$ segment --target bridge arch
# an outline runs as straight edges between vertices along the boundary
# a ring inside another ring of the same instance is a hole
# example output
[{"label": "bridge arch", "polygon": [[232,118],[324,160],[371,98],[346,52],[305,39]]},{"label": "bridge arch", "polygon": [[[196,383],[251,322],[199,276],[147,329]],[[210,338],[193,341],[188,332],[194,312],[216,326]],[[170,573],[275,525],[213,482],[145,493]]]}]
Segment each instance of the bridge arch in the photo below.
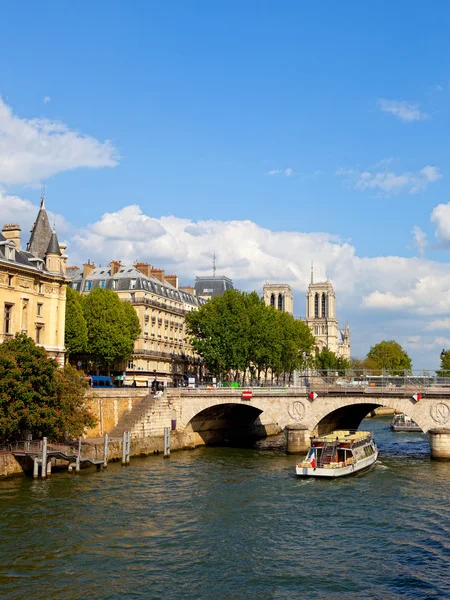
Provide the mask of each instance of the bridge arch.
[{"label": "bridge arch", "polygon": [[358,429],[363,419],[371,412],[379,407],[391,408],[398,412],[404,413],[414,420],[425,434],[430,429],[429,416],[426,412],[424,404],[414,403],[409,398],[391,398],[387,397],[371,398],[344,396],[335,397],[329,396],[316,400],[310,414],[307,425],[309,430],[320,435],[329,433],[337,429]]}]

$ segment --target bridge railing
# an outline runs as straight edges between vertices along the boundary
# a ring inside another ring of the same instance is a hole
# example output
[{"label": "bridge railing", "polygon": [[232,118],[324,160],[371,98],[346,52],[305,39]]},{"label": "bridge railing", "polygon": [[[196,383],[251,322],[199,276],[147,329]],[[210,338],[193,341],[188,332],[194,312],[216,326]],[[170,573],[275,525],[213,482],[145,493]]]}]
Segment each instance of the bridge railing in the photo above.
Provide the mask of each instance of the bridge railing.
[{"label": "bridge railing", "polygon": [[202,385],[191,388],[178,388],[177,393],[181,392],[183,397],[213,394],[217,396],[240,396],[243,391],[251,390],[254,397],[259,395],[292,394],[306,395],[312,392],[320,393],[353,394],[357,393],[366,394],[397,394],[401,395],[418,393],[424,390],[450,394],[450,373],[445,372],[406,372],[402,374],[392,374],[380,372],[358,371],[335,372],[331,371],[310,371],[301,373],[297,373],[293,384],[279,385],[268,385],[258,386],[253,383],[226,384],[227,388],[220,385]]}]

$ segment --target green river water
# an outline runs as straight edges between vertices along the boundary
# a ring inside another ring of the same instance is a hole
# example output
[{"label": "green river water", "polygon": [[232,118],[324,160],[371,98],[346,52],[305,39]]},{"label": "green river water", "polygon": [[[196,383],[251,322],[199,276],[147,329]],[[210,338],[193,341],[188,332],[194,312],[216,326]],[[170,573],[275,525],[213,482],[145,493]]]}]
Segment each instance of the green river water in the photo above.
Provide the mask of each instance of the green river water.
[{"label": "green river water", "polygon": [[297,458],[283,454],[283,437],[269,438],[253,448],[203,448],[188,452],[173,453],[170,461],[157,457],[133,459],[128,469],[111,463],[106,471],[85,470],[80,474],[55,473],[48,481],[16,478],[0,482],[0,600],[151,599],[195,600],[246,599],[351,599],[450,598],[450,463],[430,462],[427,439],[423,434],[392,434],[387,419],[365,420],[363,427],[372,429],[381,452],[377,464],[366,474],[330,481],[295,478],[294,469]]}]

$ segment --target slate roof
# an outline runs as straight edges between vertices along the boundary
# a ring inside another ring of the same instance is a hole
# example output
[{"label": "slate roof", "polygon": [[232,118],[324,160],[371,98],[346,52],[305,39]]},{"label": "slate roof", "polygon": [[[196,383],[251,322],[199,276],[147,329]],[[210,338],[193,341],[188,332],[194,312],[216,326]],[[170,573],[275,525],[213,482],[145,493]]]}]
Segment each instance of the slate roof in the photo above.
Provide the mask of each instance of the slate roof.
[{"label": "slate roof", "polygon": [[61,256],[61,254],[58,239],[55,230],[53,230],[48,245],[46,252],[46,254],[57,254],[57,255]]},{"label": "slate roof", "polygon": [[219,295],[223,295],[226,291],[234,289],[233,283],[231,279],[225,276],[207,276],[203,277],[196,277],[194,286],[196,291],[197,296],[205,296],[214,297]]},{"label": "slate roof", "polygon": [[27,249],[30,253],[39,258],[44,259],[52,236],[52,231],[44,203],[44,198],[42,198],[39,212],[35,222],[34,223],[31,232],[30,239],[27,246]]},{"label": "slate roof", "polygon": [[[0,232],[0,261],[12,264],[16,264],[38,271],[42,271],[46,272],[45,264],[41,259],[37,260],[29,251],[17,251],[15,248],[14,243],[6,239]],[[8,258],[7,247],[15,249],[14,250],[13,258]]]},{"label": "slate roof", "polygon": [[77,268],[68,269],[67,274],[72,280],[71,287],[80,292],[87,292],[92,291],[98,287],[115,291],[147,291],[166,298],[180,302],[185,302],[194,306],[198,306],[206,302],[191,294],[182,291],[176,288],[168,282],[161,283],[158,279],[152,276],[146,276],[134,266],[122,266],[114,276],[111,276],[110,267],[105,267],[96,267],[84,279],[82,270]]}]

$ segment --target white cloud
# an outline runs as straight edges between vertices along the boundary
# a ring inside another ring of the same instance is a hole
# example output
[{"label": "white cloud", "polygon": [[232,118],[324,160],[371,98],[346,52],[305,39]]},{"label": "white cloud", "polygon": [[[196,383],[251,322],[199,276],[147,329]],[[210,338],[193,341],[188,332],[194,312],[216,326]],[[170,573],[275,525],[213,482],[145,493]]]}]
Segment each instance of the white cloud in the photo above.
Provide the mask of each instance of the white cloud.
[{"label": "white cloud", "polygon": [[430,218],[435,227],[435,235],[437,239],[439,244],[444,247],[450,246],[450,203],[445,204],[440,204],[435,207],[432,212]]},{"label": "white cloud", "polygon": [[442,318],[444,319],[439,319],[431,321],[425,328],[429,331],[434,331],[445,330],[450,329],[450,318]]},{"label": "white cloud", "polygon": [[60,172],[81,167],[88,167],[92,168],[110,166],[116,166],[118,159],[118,153],[110,141],[101,142],[94,138],[71,130],[65,124],[45,119],[24,119],[14,115],[10,107],[0,98],[0,184],[10,185],[15,184],[35,184]]},{"label": "white cloud", "polygon": [[419,104],[412,104],[404,101],[390,100],[382,98],[378,100],[378,106],[382,112],[386,112],[391,114],[403,121],[410,122],[420,120],[424,120],[429,118],[428,114],[419,110]]},{"label": "white cloud", "polygon": [[270,170],[265,174],[272,176],[276,175],[283,174],[287,177],[289,177],[293,175],[294,174],[294,170],[292,168],[288,167],[289,168],[281,169],[276,169]]},{"label": "white cloud", "polygon": [[43,100],[43,103],[46,104],[51,102],[51,97],[49,96],[45,96]]},{"label": "white cloud", "polygon": [[359,191],[363,191],[372,190],[381,192],[384,195],[393,195],[405,192],[409,194],[415,194],[426,189],[429,184],[437,181],[443,176],[437,167],[428,165],[416,172],[408,172],[396,173],[387,169],[380,171],[361,171],[357,169],[347,169],[339,168],[336,172],[337,175],[346,177],[351,187]]},{"label": "white cloud", "polygon": [[424,256],[426,246],[428,245],[427,239],[427,235],[419,226],[414,226],[412,231],[413,237],[413,244],[415,247],[419,256],[422,257]]},{"label": "white cloud", "polygon": [[[439,366],[438,348],[443,342],[432,333],[450,328],[450,265],[417,258],[408,258],[396,256],[360,257],[349,242],[327,233],[305,233],[298,231],[274,231],[263,228],[251,221],[195,221],[169,216],[155,218],[148,215],[137,205],[129,205],[118,211],[104,214],[98,221],[85,224],[77,231],[57,216],[57,230],[59,234],[65,228],[70,264],[80,265],[88,259],[104,265],[116,258],[126,265],[141,260],[179,275],[181,283],[193,283],[196,275],[210,274],[212,270],[212,253],[216,251],[218,273],[231,277],[239,289],[261,291],[265,280],[290,283],[295,297],[295,315],[305,315],[305,293],[310,279],[310,263],[314,260],[315,281],[331,279],[336,291],[338,317],[341,325],[348,319],[352,329],[352,354],[363,356],[371,345],[383,339],[396,339],[410,349],[417,368]],[[21,222],[23,245],[28,241],[27,230],[36,217],[38,207],[18,197],[0,194],[0,213],[5,221]]]},{"label": "white cloud", "polygon": [[375,291],[363,298],[362,305],[369,308],[393,310],[403,309],[404,308],[414,306],[414,301],[409,296],[395,296],[392,292],[388,291],[383,293]]}]

